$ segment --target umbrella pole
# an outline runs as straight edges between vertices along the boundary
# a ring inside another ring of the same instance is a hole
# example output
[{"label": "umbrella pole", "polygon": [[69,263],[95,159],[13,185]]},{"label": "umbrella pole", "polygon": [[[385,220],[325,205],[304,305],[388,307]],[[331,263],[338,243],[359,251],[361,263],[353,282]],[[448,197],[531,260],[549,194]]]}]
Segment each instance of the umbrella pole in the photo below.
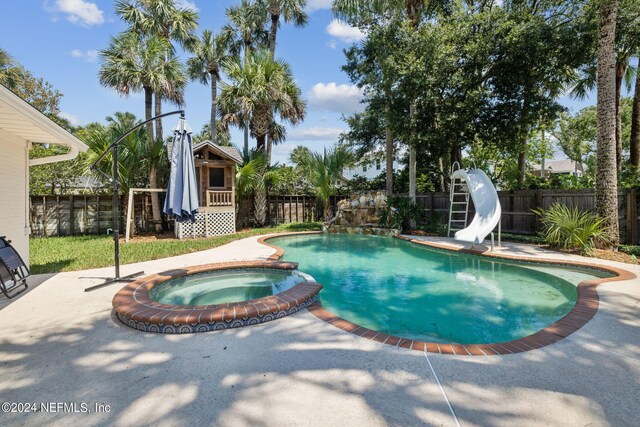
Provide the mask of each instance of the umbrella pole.
[{"label": "umbrella pole", "polygon": [[[107,280],[103,283],[86,288],[85,292],[95,290],[114,283],[130,281],[135,277],[144,274],[144,271],[137,272],[126,276],[120,277],[119,229],[119,214],[120,200],[118,192],[120,186],[119,182],[118,159],[118,145],[124,138],[137,129],[150,122],[170,115],[179,114],[184,118],[184,109],[175,111],[159,115],[140,123],[127,131],[113,142],[98,158],[90,167],[91,170],[99,172],[108,179],[111,180],[113,192],[113,227],[114,249],[114,255],[115,277]],[[109,177],[97,168],[98,164],[109,151],[112,151],[113,161],[113,176]]]}]

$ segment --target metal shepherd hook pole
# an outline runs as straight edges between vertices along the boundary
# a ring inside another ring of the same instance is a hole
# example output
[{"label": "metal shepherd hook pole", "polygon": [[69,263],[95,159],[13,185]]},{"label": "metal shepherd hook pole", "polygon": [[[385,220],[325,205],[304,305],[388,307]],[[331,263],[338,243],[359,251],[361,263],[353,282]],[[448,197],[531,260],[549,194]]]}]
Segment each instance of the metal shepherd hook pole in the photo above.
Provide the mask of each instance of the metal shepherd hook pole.
[{"label": "metal shepherd hook pole", "polygon": [[[180,114],[181,118],[185,119],[185,114],[184,110],[178,110],[153,117],[134,126],[115,140],[109,146],[90,167],[91,170],[99,173],[107,179],[111,181],[113,193],[113,226],[114,254],[115,274],[114,278],[107,280],[103,283],[86,288],[85,292],[90,291],[115,283],[125,281],[131,281],[133,277],[144,274],[144,271],[137,272],[123,277],[120,277],[119,228],[119,208],[120,200],[118,192],[120,188],[118,166],[118,146],[121,141],[133,132],[148,123],[171,115]],[[98,165],[110,150],[112,151],[113,165],[112,177],[110,177],[97,168]]]}]

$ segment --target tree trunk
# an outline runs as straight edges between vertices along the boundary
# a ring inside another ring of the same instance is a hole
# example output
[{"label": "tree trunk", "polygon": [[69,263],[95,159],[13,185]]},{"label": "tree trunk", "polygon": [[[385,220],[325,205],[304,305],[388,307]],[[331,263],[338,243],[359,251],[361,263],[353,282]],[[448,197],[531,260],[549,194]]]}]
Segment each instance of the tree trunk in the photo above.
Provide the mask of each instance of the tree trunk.
[{"label": "tree trunk", "polygon": [[215,144],[217,144],[217,130],[216,126],[217,106],[217,79],[215,73],[210,73],[211,83],[211,113],[210,117],[211,137],[211,141]]},{"label": "tree trunk", "polygon": [[439,179],[438,183],[439,185],[438,191],[441,192],[445,192],[446,190],[445,175],[444,167],[444,163],[442,157],[438,157],[438,161]]},{"label": "tree trunk", "polygon": [[[158,193],[151,193],[152,210],[152,214],[154,225],[156,232],[162,232],[161,215]],[[144,88],[145,96],[145,119],[148,120],[152,118],[152,114],[153,102],[152,98],[153,92],[150,88],[146,87]],[[157,188],[157,172],[155,166],[151,165],[149,172],[149,188]],[[153,123],[149,122],[146,126],[147,132],[147,144],[152,145],[154,140]]]},{"label": "tree trunk", "polygon": [[258,150],[265,150],[265,147],[266,135],[260,135],[256,137],[257,149]]},{"label": "tree trunk", "polygon": [[279,20],[280,14],[273,11],[271,13],[271,24],[269,38],[269,47],[271,58],[274,59],[275,55],[276,43],[278,27]]},{"label": "tree trunk", "polygon": [[517,165],[518,169],[518,179],[517,181],[520,188],[524,188],[525,179],[526,173],[526,153],[524,148],[521,148],[518,154],[518,161]]},{"label": "tree trunk", "polygon": [[633,101],[630,142],[630,164],[636,168],[640,166],[640,69],[636,76],[635,89]]},{"label": "tree trunk", "polygon": [[450,164],[453,166],[454,162],[458,162],[461,166],[462,168],[462,152],[459,145],[457,143],[453,143],[451,148],[450,151]]},{"label": "tree trunk", "polygon": [[[158,116],[162,114],[162,98],[161,94],[155,93],[155,116]],[[155,138],[162,140],[163,138],[163,132],[162,119],[157,119],[159,120],[155,120]]]},{"label": "tree trunk", "polygon": [[385,129],[386,160],[386,192],[389,197],[394,193],[393,186],[394,174],[393,176],[394,150],[394,144],[393,137],[391,129],[387,126]]},{"label": "tree trunk", "polygon": [[[247,153],[249,152],[249,117],[243,118],[244,124],[244,152]],[[250,52],[250,43],[245,40],[244,47],[244,58],[243,65],[246,67],[248,59]]]},{"label": "tree trunk", "polygon": [[272,141],[272,139],[268,133],[266,136],[266,157],[267,165],[270,166],[271,164]]},{"label": "tree trunk", "polygon": [[597,144],[597,157],[595,189],[597,214],[604,219],[604,225],[609,229],[609,236],[612,245],[616,246],[619,240],[617,186],[616,149],[616,113],[615,109],[616,95],[616,69],[615,38],[616,20],[619,0],[603,0],[600,7],[599,16],[599,36],[597,82],[597,123],[598,127]]},{"label": "tree trunk", "polygon": [[324,209],[324,219],[326,223],[332,219],[331,211],[330,198],[330,197],[329,197],[324,201],[323,205],[324,205],[323,211]]},{"label": "tree trunk", "polygon": [[619,172],[621,170],[622,160],[622,134],[621,111],[621,89],[624,76],[627,66],[624,61],[617,61],[615,69],[615,91],[615,108],[616,130],[615,134],[616,142],[616,166]]},{"label": "tree trunk", "polygon": [[[416,161],[417,155],[415,145],[415,135],[416,137],[415,127],[412,122],[411,140],[409,150],[409,197],[415,204],[416,200],[416,169],[417,165]],[[410,117],[412,121],[415,119],[416,111],[416,102],[412,100],[410,107]]]},{"label": "tree trunk", "polygon": [[265,225],[266,221],[267,205],[267,198],[265,189],[260,188],[256,190],[254,196],[254,219],[257,227],[261,227]]}]

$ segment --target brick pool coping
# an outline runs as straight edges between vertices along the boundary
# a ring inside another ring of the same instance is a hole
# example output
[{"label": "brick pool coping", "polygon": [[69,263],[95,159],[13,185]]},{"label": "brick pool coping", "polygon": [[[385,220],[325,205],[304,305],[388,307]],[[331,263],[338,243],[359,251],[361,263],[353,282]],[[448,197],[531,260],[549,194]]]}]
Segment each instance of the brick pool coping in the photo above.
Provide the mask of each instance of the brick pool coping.
[{"label": "brick pool coping", "polygon": [[293,270],[299,265],[294,262],[272,261],[251,261],[208,264],[171,270],[152,275],[136,280],[122,288],[113,298],[112,304],[117,317],[126,325],[145,332],[174,333],[183,333],[202,332],[240,327],[262,323],[281,318],[305,308],[316,301],[318,292],[322,289],[322,285],[314,282],[304,281],[285,291],[271,296],[234,303],[192,306],[162,304],[152,300],[149,293],[155,286],[174,278],[201,273],[242,268],[251,269],[270,269]]},{"label": "brick pool coping", "polygon": [[[456,248],[443,244],[401,236],[394,236],[399,239],[437,249],[483,256],[500,260],[514,260],[537,264],[587,268],[612,273],[614,277],[588,279],[579,283],[577,287],[578,296],[575,305],[568,314],[545,328],[526,337],[505,342],[486,344],[447,344],[421,341],[392,335],[362,327],[338,316],[323,308],[317,301],[307,307],[308,311],[320,319],[347,332],[385,344],[430,353],[472,356],[481,356],[513,354],[541,348],[559,341],[575,332],[587,323],[595,314],[599,305],[599,297],[596,289],[599,284],[614,281],[630,280],[637,277],[634,273],[615,267],[565,260],[555,260],[533,257],[499,254],[465,248]],[[284,254],[284,249],[265,242],[269,239],[289,235],[312,234],[321,234],[321,232],[306,232],[302,233],[291,232],[264,236],[257,241],[277,250],[270,258],[274,260],[281,258]]]}]

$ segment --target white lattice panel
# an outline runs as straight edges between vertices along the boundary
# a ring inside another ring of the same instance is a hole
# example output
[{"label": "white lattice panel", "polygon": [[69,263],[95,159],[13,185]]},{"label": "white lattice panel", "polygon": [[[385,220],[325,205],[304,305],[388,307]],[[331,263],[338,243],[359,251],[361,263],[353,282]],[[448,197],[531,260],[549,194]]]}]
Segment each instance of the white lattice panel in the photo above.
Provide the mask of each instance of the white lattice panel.
[{"label": "white lattice panel", "polygon": [[223,212],[211,212],[197,213],[195,222],[176,223],[176,235],[179,239],[203,237],[209,237],[221,235],[231,234],[235,233],[235,213],[232,211],[227,211]]}]

